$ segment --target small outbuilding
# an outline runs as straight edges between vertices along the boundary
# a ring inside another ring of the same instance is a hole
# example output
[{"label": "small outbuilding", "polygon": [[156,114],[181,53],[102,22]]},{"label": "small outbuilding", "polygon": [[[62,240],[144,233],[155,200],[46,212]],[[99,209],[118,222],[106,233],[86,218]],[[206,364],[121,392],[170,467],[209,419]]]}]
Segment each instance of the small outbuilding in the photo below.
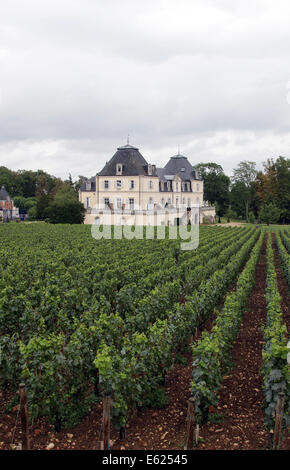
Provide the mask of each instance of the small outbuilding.
[{"label": "small outbuilding", "polygon": [[19,209],[14,206],[14,202],[13,200],[8,193],[4,186],[2,186],[0,190],[0,220],[4,222],[6,222],[15,219],[20,216],[19,215]]}]

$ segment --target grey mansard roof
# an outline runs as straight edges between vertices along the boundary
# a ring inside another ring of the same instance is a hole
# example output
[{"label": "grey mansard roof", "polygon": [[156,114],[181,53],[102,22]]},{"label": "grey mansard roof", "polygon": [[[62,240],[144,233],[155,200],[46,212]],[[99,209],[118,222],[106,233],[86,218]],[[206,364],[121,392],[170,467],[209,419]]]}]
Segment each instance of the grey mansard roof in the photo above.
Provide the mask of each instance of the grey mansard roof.
[{"label": "grey mansard roof", "polygon": [[175,175],[169,174],[168,170],[165,169],[167,168],[156,168],[156,175],[159,177],[160,181],[166,181],[171,180],[173,179]]},{"label": "grey mansard roof", "polygon": [[0,200],[5,201],[3,200],[7,200],[9,201],[11,199],[9,195],[4,186],[2,186],[0,192]]},{"label": "grey mansard roof", "polygon": [[193,167],[185,156],[179,154],[170,158],[169,162],[166,165],[162,171],[163,175],[178,175],[182,180],[187,181],[193,179],[200,179]]},{"label": "grey mansard roof", "polygon": [[[164,168],[157,168],[152,164],[152,175],[148,175],[148,163],[139,151],[137,147],[128,144],[117,148],[117,151],[105,166],[96,176],[137,176],[141,175],[154,176],[158,176],[161,181],[172,181],[175,175],[177,175],[184,181],[189,181],[193,179],[197,180],[201,180],[201,179],[191,164],[185,156],[179,154],[172,157]],[[82,184],[80,191],[96,191],[96,177],[93,177]],[[122,164],[122,175],[117,175],[117,164]]]},{"label": "grey mansard roof", "polygon": [[87,191],[92,192],[96,191],[96,177],[93,177],[89,179],[88,180],[83,182],[80,188],[80,191],[84,192]]},{"label": "grey mansard roof", "polygon": [[116,170],[117,164],[122,164],[123,168],[122,172],[122,176],[129,176],[148,175],[147,168],[148,163],[139,151],[139,149],[130,145],[126,145],[122,147],[119,147],[114,155],[98,175],[101,176],[117,176]]}]

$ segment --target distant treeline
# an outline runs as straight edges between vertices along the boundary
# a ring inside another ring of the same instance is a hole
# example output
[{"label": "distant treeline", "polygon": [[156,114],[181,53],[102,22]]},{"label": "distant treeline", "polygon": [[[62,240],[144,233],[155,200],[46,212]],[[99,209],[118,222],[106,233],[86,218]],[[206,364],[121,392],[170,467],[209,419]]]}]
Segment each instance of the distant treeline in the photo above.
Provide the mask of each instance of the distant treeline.
[{"label": "distant treeline", "polygon": [[[249,161],[243,161],[239,163],[231,178],[224,173],[222,166],[215,163],[201,163],[195,166],[204,180],[204,200],[216,205],[217,217],[225,217],[229,220],[241,219],[250,222],[283,223],[290,224],[290,159],[281,156],[276,159],[268,159],[263,165],[265,170],[257,172],[256,163]],[[26,211],[31,219],[48,220],[54,223],[82,223],[85,211],[83,204],[78,201],[78,191],[81,185],[87,178],[80,175],[77,180],[73,181],[70,174],[68,179],[64,181],[41,170],[35,171],[24,170],[12,171],[5,167],[0,167],[0,187],[4,185],[9,194],[13,197],[16,206],[22,211]]]},{"label": "distant treeline", "polygon": [[269,223],[277,223],[290,224],[290,159],[281,156],[276,159],[268,159],[263,165],[264,171],[257,171],[256,167],[256,163],[248,161],[240,162],[237,167],[233,172],[233,177],[229,178],[224,172],[222,167],[215,163],[198,164],[195,168],[199,171],[204,181],[204,199],[216,205],[216,212],[219,217],[225,216],[229,219],[244,219],[248,222],[254,222],[259,221]]},{"label": "distant treeline", "polygon": [[14,171],[2,166],[0,169],[0,187],[4,185],[8,193],[14,200],[15,206],[19,208],[20,212],[28,214],[30,219],[35,220],[46,220],[55,223],[82,223],[84,218],[85,210],[83,204],[78,201],[78,191],[81,184],[86,178],[80,176],[78,180],[73,182],[71,176],[65,181],[59,178],[52,176],[41,170],[36,171],[24,170]]}]

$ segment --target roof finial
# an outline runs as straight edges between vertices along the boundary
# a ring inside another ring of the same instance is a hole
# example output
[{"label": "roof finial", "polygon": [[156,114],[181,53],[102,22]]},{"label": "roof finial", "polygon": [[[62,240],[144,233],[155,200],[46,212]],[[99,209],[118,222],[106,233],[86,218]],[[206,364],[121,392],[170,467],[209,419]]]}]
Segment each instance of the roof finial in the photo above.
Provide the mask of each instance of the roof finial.
[{"label": "roof finial", "polygon": [[127,145],[131,144],[130,143],[129,141],[130,137],[130,134],[128,134],[127,137]]}]

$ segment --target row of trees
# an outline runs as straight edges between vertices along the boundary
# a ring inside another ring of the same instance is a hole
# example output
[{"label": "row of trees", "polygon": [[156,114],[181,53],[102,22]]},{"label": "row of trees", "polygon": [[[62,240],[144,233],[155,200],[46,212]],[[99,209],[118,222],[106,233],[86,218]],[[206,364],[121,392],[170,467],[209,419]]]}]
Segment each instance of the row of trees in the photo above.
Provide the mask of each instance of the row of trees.
[{"label": "row of trees", "polygon": [[256,163],[248,161],[240,162],[236,169],[234,169],[232,178],[225,175],[222,167],[215,163],[198,164],[196,168],[199,172],[204,180],[204,199],[215,205],[218,217],[226,216],[230,219],[240,218],[250,222],[257,220],[268,223],[290,223],[290,159],[281,156],[275,160],[269,158],[263,165],[263,171],[257,171],[256,167]]},{"label": "row of trees", "polygon": [[20,212],[28,213],[30,219],[41,220],[48,220],[52,223],[82,223],[84,219],[85,211],[83,204],[78,201],[78,191],[84,177],[80,177],[77,181],[73,182],[71,176],[65,181],[50,175],[42,170],[34,171],[21,170],[16,172],[2,166],[0,169],[0,187],[4,185],[9,194],[14,200],[15,206],[19,208]]},{"label": "row of trees", "polygon": [[[290,223],[290,159],[281,156],[275,160],[270,158],[265,162],[263,171],[257,171],[256,163],[248,161],[240,162],[230,179],[224,172],[222,167],[215,163],[202,163],[195,166],[204,180],[204,199],[215,205],[218,217],[225,216],[229,219],[241,218],[251,222],[258,220],[269,223]],[[78,200],[78,191],[82,182],[87,179],[81,175],[74,183],[71,176],[65,181],[50,175],[41,170],[35,171],[12,171],[5,167],[0,167],[0,188],[3,184],[14,200],[17,208],[28,213],[30,218],[41,220],[49,219],[53,223],[82,223],[85,212],[84,206]]]}]

